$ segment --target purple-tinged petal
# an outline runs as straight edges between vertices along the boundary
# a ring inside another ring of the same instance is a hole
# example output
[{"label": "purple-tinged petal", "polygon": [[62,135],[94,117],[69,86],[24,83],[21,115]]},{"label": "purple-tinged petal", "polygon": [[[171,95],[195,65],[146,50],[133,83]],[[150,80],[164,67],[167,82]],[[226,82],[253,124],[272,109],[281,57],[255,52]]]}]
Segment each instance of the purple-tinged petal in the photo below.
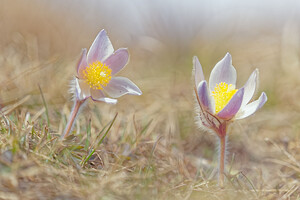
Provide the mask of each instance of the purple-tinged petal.
[{"label": "purple-tinged petal", "polygon": [[76,78],[75,81],[75,87],[76,93],[76,97],[81,100],[85,99],[91,96],[90,91],[90,86],[82,80]]},{"label": "purple-tinged petal", "polygon": [[244,88],[241,88],[236,92],[232,98],[227,104],[217,115],[219,117],[225,120],[229,120],[235,116],[235,115],[239,110],[241,106],[242,100],[243,102]]},{"label": "purple-tinged petal", "polygon": [[214,113],[211,97],[210,98],[209,91],[207,86],[207,82],[204,80],[200,82],[198,87],[197,90],[198,99],[200,104],[203,109],[210,112],[210,113]]},{"label": "purple-tinged petal", "polygon": [[87,59],[89,64],[94,62],[98,61],[102,62],[114,52],[113,46],[112,46],[111,42],[108,37],[105,30],[101,30],[95,39],[90,48],[87,55]]},{"label": "purple-tinged petal", "polygon": [[253,114],[258,110],[266,103],[267,99],[267,97],[265,93],[263,92],[259,98],[259,99],[248,104],[238,112],[235,118],[236,119],[242,119],[247,117]]},{"label": "purple-tinged petal", "polygon": [[248,80],[244,86],[243,88],[246,90],[244,90],[244,94],[243,101],[241,107],[242,108],[251,100],[254,94],[256,89],[256,85],[258,84],[258,73],[259,75],[258,69],[255,69],[255,70],[250,76]]},{"label": "purple-tinged petal", "polygon": [[81,91],[81,89],[78,82],[78,78],[75,78],[74,81],[74,86],[72,83],[72,87],[70,91],[73,92],[74,92],[75,96],[76,94],[76,99],[79,99]]},{"label": "purple-tinged petal", "polygon": [[199,83],[203,80],[204,80],[204,76],[203,72],[202,67],[197,57],[198,56],[194,56],[193,59],[193,64],[195,76],[195,83],[196,87],[197,87]]},{"label": "purple-tinged petal", "polygon": [[137,95],[141,95],[142,93],[140,89],[131,81],[127,78],[123,77],[112,77],[110,81],[106,87],[104,89],[105,92],[110,96],[114,98],[117,98],[126,94]]},{"label": "purple-tinged petal", "polygon": [[116,74],[118,72],[128,63],[129,58],[129,54],[127,49],[125,48],[121,48],[116,51],[105,60],[104,63],[105,64],[112,70],[112,75]]},{"label": "purple-tinged petal", "polygon": [[232,65],[232,58],[230,54],[228,52],[223,59],[217,63],[211,72],[209,80],[209,87],[212,92],[218,83],[224,82],[228,84],[228,85],[233,84],[235,87],[237,74],[235,69]]},{"label": "purple-tinged petal", "polygon": [[97,101],[102,101],[109,104],[116,104],[117,103],[117,99],[114,99],[106,97],[105,98],[101,98],[96,100]]},{"label": "purple-tinged petal", "polygon": [[91,96],[93,99],[94,100],[95,100],[106,97],[104,93],[103,94],[102,90],[96,89],[91,89]]},{"label": "purple-tinged petal", "polygon": [[92,100],[96,101],[100,101],[111,104],[116,104],[117,102],[117,100],[115,99],[110,98],[106,97],[102,91],[101,90],[91,89],[91,96]]},{"label": "purple-tinged petal", "polygon": [[87,54],[86,56],[87,51],[85,47],[83,50],[82,48],[82,53],[77,65],[77,73],[79,78],[82,79],[84,75],[83,76],[83,71],[87,66]]}]

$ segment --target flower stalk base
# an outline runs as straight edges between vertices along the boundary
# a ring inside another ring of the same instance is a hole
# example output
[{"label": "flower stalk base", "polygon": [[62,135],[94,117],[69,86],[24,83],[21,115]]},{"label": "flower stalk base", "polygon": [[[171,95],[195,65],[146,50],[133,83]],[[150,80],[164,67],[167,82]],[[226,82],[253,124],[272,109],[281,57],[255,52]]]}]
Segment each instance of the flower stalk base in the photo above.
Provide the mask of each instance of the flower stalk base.
[{"label": "flower stalk base", "polygon": [[219,136],[220,142],[220,155],[219,160],[220,158],[219,163],[219,185],[222,189],[224,186],[224,182],[225,174],[224,176],[225,162],[226,146],[226,136],[221,136],[220,138]]},{"label": "flower stalk base", "polygon": [[69,118],[65,129],[63,135],[62,134],[61,139],[63,139],[68,136],[72,129],[74,122],[76,118],[76,116],[77,116],[81,106],[82,106],[86,99],[82,100],[80,100],[76,99],[75,102],[74,106],[72,110]]}]

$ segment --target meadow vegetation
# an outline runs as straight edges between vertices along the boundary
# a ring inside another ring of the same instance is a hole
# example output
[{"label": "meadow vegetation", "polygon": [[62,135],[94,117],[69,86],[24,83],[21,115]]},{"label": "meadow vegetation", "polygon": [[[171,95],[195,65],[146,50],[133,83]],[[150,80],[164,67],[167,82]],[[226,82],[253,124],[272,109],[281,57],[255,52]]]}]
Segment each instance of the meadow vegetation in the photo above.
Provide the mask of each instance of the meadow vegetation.
[{"label": "meadow vegetation", "polygon": [[[300,199],[300,185],[300,103],[300,88],[299,39],[299,32],[292,23],[286,25],[281,33],[263,30],[258,34],[242,38],[228,32],[222,37],[206,40],[196,36],[182,49],[178,43],[169,41],[167,35],[153,39],[143,37],[139,40],[125,41],[113,30],[107,30],[115,49],[122,47],[128,47],[130,54],[130,62],[120,74],[133,80],[143,92],[143,96],[125,96],[118,99],[118,105],[112,105],[89,101],[78,117],[72,134],[63,141],[59,141],[72,107],[71,94],[68,92],[70,81],[76,73],[76,64],[82,47],[88,47],[95,36],[103,27],[80,29],[76,25],[84,25],[81,21],[72,22],[65,26],[66,21],[61,22],[53,9],[47,12],[32,3],[30,12],[27,16],[21,12],[25,4],[20,2],[13,10],[13,3],[7,3],[7,8],[1,7],[0,58],[0,199],[171,199]],[[268,103],[254,115],[231,125],[229,136],[230,138],[225,188],[219,189],[217,182],[217,155],[215,155],[215,136],[198,128],[195,122],[195,97],[193,93],[194,81],[192,77],[192,56],[198,56],[207,77],[213,66],[224,56],[227,51],[231,53],[234,65],[238,73],[238,87],[242,86],[252,71],[257,67],[260,71],[260,85],[255,98],[264,90],[268,96]],[[145,44],[149,42],[158,44],[145,48]]]}]

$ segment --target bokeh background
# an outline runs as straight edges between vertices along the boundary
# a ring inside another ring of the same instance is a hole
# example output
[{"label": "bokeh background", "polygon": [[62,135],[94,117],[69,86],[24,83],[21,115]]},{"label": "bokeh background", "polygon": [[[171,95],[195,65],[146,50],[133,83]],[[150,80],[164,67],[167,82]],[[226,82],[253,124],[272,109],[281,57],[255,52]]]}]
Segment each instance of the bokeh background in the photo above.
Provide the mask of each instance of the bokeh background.
[{"label": "bokeh background", "polygon": [[[224,56],[226,52],[230,52],[234,58],[234,63],[239,73],[239,84],[243,83],[254,68],[259,68],[261,72],[261,83],[264,88],[274,89],[283,75],[295,75],[297,70],[299,45],[299,1],[248,1],[244,2],[230,1],[163,1],[120,1],[114,0],[109,2],[101,1],[55,1],[11,1],[1,1],[1,67],[9,72],[8,74],[2,73],[5,78],[24,73],[15,68],[19,68],[25,71],[37,64],[37,61],[43,61],[53,59],[58,62],[77,60],[81,48],[88,47],[95,36],[102,28],[106,29],[116,47],[128,47],[131,53],[131,63],[132,71],[143,72],[142,77],[154,78],[163,73],[173,74],[178,72],[186,74],[190,74],[191,56],[197,55],[205,69],[205,73],[209,75],[210,70],[218,60]],[[9,57],[15,51],[21,52],[27,61],[26,65],[33,65],[20,68],[21,64]],[[13,95],[2,94],[3,102],[11,101],[17,94],[14,90]],[[55,73],[65,73],[66,78],[70,76],[71,71],[60,66]],[[29,81],[41,81],[42,79],[33,78]],[[275,69],[270,77],[270,69]],[[24,92],[28,92],[31,88],[27,88]],[[147,71],[148,75],[143,75]]]},{"label": "bokeh background", "polygon": [[[53,133],[61,133],[64,123],[63,118],[68,116],[72,105],[68,91],[70,81],[75,74],[76,63],[82,48],[88,48],[101,28],[106,30],[115,48],[128,47],[130,54],[130,62],[120,75],[128,77],[138,85],[144,93],[141,97],[126,96],[119,99],[119,104],[115,106],[89,103],[78,120],[76,131],[80,132],[88,121],[100,113],[101,120],[93,120],[93,131],[97,131],[119,111],[117,124],[107,139],[106,147],[116,154],[134,154],[139,150],[139,144],[120,139],[120,129],[125,130],[121,133],[129,138],[136,137],[137,132],[136,123],[140,123],[140,129],[151,121],[145,135],[140,136],[141,145],[160,142],[160,154],[153,158],[156,168],[173,169],[171,174],[154,174],[152,178],[155,182],[145,186],[138,198],[149,193],[157,196],[163,189],[163,197],[175,195],[180,200],[187,193],[192,197],[209,197],[210,192],[206,193],[195,177],[201,168],[205,172],[201,180],[213,180],[216,175],[215,137],[198,128],[195,123],[192,68],[192,56],[198,56],[207,79],[212,68],[227,52],[231,53],[238,76],[237,87],[242,86],[256,67],[260,72],[260,82],[256,97],[263,91],[267,92],[268,102],[256,115],[233,124],[230,132],[228,161],[232,166],[234,177],[246,182],[243,187],[255,192],[256,197],[272,198],[279,197],[299,197],[300,189],[299,179],[300,165],[299,161],[300,97],[300,2],[294,0],[278,1],[264,0],[241,1],[229,0],[224,1],[136,0],[127,1],[115,0],[84,0],[51,0],[10,1],[4,0],[0,3],[0,105],[4,112],[11,113],[15,112],[22,117],[30,116],[41,124],[46,122],[41,96],[40,87],[50,110],[50,128]],[[121,184],[107,191],[113,194],[129,197],[138,193],[132,188],[119,194],[119,188],[126,188]],[[76,184],[77,190],[82,185],[70,181],[66,190],[52,189],[58,193],[74,192],[70,185]],[[133,163],[139,166],[147,163],[148,156],[146,154]],[[190,190],[177,191],[182,185],[194,187]],[[105,165],[110,165],[116,161],[108,160]],[[79,192],[75,193],[80,198],[85,196]],[[151,144],[145,152],[153,150]],[[106,188],[104,182],[101,187]],[[3,147],[2,152],[8,149]]]}]

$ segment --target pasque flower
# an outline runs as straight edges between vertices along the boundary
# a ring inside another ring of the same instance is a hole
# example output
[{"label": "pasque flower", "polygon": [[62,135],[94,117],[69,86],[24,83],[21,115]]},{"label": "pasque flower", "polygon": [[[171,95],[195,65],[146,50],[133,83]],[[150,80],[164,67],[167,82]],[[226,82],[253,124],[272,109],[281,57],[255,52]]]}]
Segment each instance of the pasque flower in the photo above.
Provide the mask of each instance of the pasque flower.
[{"label": "pasque flower", "polygon": [[100,101],[112,104],[118,103],[117,102],[116,98],[120,97],[126,94],[137,95],[141,95],[142,93],[140,89],[131,81],[127,78],[113,76],[116,74],[121,70],[122,70],[129,60],[129,54],[127,48],[121,48],[115,51],[107,35],[105,30],[101,30],[90,47],[89,51],[83,48],[81,56],[77,65],[77,75],[74,80],[74,84],[72,89],[74,93],[74,101],[75,101],[73,109],[62,138],[66,137],[69,133],[80,108],[85,101],[90,97],[95,101]]},{"label": "pasque flower", "polygon": [[76,98],[82,100],[91,97],[95,101],[102,101],[108,103],[116,103],[117,100],[111,98],[117,98],[126,94],[137,95],[141,95],[142,93],[138,87],[131,81],[127,78],[123,77],[114,77],[114,75],[120,71],[127,63],[129,59],[129,54],[127,48],[121,48],[115,51],[107,35],[105,30],[101,30],[95,39],[88,52],[88,54],[86,49],[82,49],[82,54],[77,66],[77,77],[75,78],[76,90]]},{"label": "pasque flower", "polygon": [[223,59],[217,63],[211,72],[209,79],[209,85],[204,78],[203,70],[197,57],[193,58],[194,71],[195,75],[195,91],[200,110],[199,111],[200,125],[205,128],[214,131],[220,139],[220,156],[219,179],[219,183],[223,188],[224,180],[224,172],[226,144],[226,138],[228,125],[235,120],[242,119],[253,114],[264,105],[267,100],[267,95],[263,92],[257,100],[250,102],[255,92],[258,82],[258,68],[253,72],[244,86],[239,89],[236,89],[236,84],[237,74],[235,69],[232,64],[232,60],[231,56],[228,52]]}]

